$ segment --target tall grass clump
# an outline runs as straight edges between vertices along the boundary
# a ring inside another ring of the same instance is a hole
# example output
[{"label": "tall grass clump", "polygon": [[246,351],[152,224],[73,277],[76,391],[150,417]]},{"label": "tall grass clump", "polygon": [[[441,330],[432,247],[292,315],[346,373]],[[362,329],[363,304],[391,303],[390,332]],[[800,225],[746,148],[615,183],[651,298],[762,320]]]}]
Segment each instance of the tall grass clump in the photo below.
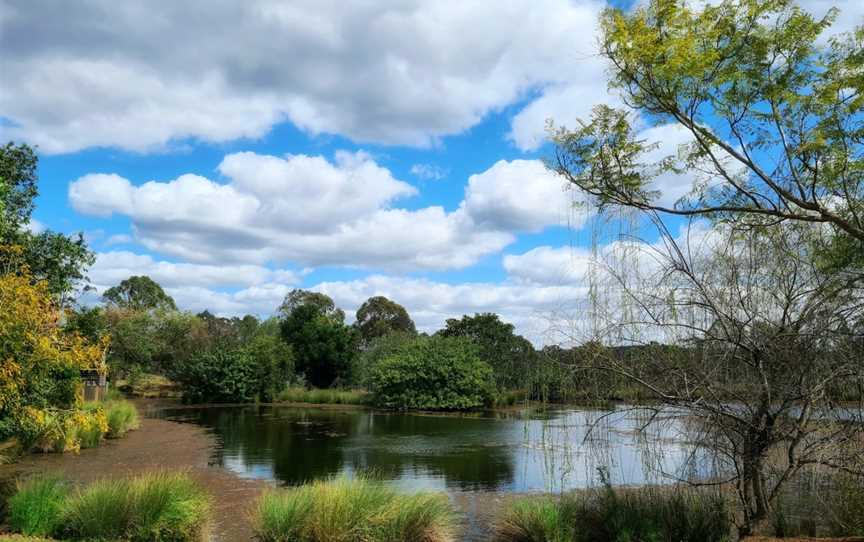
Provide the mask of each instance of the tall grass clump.
[{"label": "tall grass clump", "polygon": [[258,501],[253,511],[253,525],[258,539],[262,542],[331,542],[446,542],[452,540],[454,514],[447,498],[444,494],[424,493],[409,495],[400,494],[380,482],[362,478],[349,479],[342,477],[330,480],[314,482],[295,488],[266,492]]},{"label": "tall grass clump", "polygon": [[10,529],[28,536],[49,536],[62,525],[64,509],[69,490],[69,486],[60,477],[49,475],[30,479],[19,485],[16,492],[10,499],[8,503],[8,518]]},{"label": "tall grass clump", "polygon": [[154,472],[128,479],[102,480],[82,490],[70,500],[64,518],[63,535],[68,538],[79,539],[121,539],[133,542],[158,541],[180,542],[201,540],[209,517],[210,499],[185,473]]},{"label": "tall grass clump", "polygon": [[137,408],[130,402],[125,400],[113,400],[105,403],[105,409],[108,427],[107,438],[120,438],[130,431],[138,428],[140,424]]},{"label": "tall grass clump", "polygon": [[369,393],[364,390],[319,389],[308,389],[301,387],[289,387],[282,391],[277,397],[277,401],[281,402],[296,403],[323,404],[362,405],[369,403]]},{"label": "tall grass clump", "polygon": [[658,489],[650,488],[619,491],[607,487],[601,490],[586,491],[563,496],[557,499],[541,498],[528,498],[512,503],[499,523],[496,540],[500,542],[611,542],[634,541],[671,542],[726,542],[730,540],[730,523],[724,500],[718,496],[672,489]]},{"label": "tall grass clump", "polygon": [[50,477],[34,479],[20,486],[17,492],[10,500],[10,527],[15,531],[26,535],[51,536],[61,539],[82,540],[122,540],[132,542],[190,542],[202,540],[210,511],[210,499],[185,473],[154,472],[127,479],[105,479],[71,492],[68,485],[58,478]]}]

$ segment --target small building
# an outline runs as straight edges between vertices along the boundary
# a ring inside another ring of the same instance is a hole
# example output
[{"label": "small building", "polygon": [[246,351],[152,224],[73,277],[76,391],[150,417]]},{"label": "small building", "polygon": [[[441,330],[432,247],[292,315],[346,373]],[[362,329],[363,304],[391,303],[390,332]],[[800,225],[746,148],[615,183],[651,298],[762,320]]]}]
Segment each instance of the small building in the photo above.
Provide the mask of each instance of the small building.
[{"label": "small building", "polygon": [[101,371],[97,369],[88,369],[79,371],[83,385],[83,397],[84,401],[95,401],[102,400],[105,396],[107,392],[107,378],[105,371]]}]

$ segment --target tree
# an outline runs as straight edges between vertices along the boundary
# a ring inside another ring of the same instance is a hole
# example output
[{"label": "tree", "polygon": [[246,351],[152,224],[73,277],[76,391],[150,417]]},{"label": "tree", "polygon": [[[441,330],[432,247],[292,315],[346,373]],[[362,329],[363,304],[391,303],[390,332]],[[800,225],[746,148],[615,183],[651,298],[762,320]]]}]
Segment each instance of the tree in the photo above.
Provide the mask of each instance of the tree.
[{"label": "tree", "polygon": [[288,317],[298,308],[304,306],[315,306],[320,314],[324,316],[340,323],[344,321],[345,316],[344,312],[336,306],[334,301],[326,294],[299,289],[294,289],[286,296],[278,309],[278,313],[284,318]]},{"label": "tree", "polygon": [[511,324],[502,322],[496,313],[479,313],[472,316],[464,316],[460,319],[447,319],[445,328],[438,333],[446,337],[465,337],[475,342],[479,348],[480,357],[494,369],[496,381],[501,388],[513,388],[525,385],[528,372],[536,353],[528,340],[514,333],[515,327]]},{"label": "tree", "polygon": [[281,308],[281,332],[283,339],[293,348],[296,369],[305,375],[307,382],[316,387],[329,387],[339,380],[344,380],[349,376],[353,358],[356,354],[358,338],[355,330],[343,323],[344,313],[335,307],[332,299],[323,294],[293,290],[287,297]]},{"label": "tree", "polygon": [[369,298],[357,309],[355,327],[359,332],[364,345],[370,344],[372,340],[395,332],[416,334],[416,328],[407,311],[403,306],[383,296],[375,296]]},{"label": "tree", "polygon": [[479,408],[490,402],[495,390],[492,381],[492,368],[478,357],[477,346],[467,338],[433,337],[419,337],[403,343],[372,368],[369,380],[376,404],[386,408],[440,410],[461,410]]},{"label": "tree", "polygon": [[0,275],[0,386],[0,442],[14,436],[27,448],[41,441],[53,444],[62,440],[64,448],[76,446],[74,432],[76,421],[81,413],[81,399],[78,393],[80,382],[80,371],[86,369],[105,371],[103,356],[105,341],[90,342],[78,334],[64,333],[59,324],[59,309],[46,283],[35,281],[24,269],[18,272]]},{"label": "tree", "polygon": [[94,257],[87,247],[82,235],[71,237],[56,232],[46,231],[35,233],[31,231],[32,215],[37,194],[37,174],[38,158],[34,150],[26,144],[17,145],[10,142],[0,148],[0,245],[21,247],[21,252],[0,252],[0,267],[11,269],[27,268],[29,276],[35,281],[44,281],[52,295],[56,296],[62,307],[75,289],[86,285],[86,268],[93,263]]},{"label": "tree", "polygon": [[[820,35],[838,15],[835,9],[818,21],[788,0],[725,0],[697,11],[677,0],[652,0],[647,6],[628,13],[610,8],[602,15],[600,53],[611,64],[611,87],[621,93],[630,110],[596,107],[591,120],[572,132],[562,128],[552,135],[556,150],[552,167],[579,188],[595,197],[601,206],[617,205],[654,212],[729,221],[741,228],[790,221],[824,223],[833,233],[826,248],[831,263],[864,262],[864,163],[862,159],[864,92],[864,27],[820,45]],[[680,127],[692,140],[679,148],[678,155],[650,161],[649,154],[657,146],[640,138],[631,123],[636,114]],[[655,182],[663,175],[687,172],[694,176],[693,191],[673,205],[661,204]]]},{"label": "tree", "polygon": [[160,285],[146,276],[132,276],[122,281],[119,285],[110,288],[103,293],[103,300],[107,303],[120,308],[139,311],[148,310],[176,310],[176,305],[172,297],[166,294]]},{"label": "tree", "polygon": [[[614,374],[642,387],[656,401],[652,422],[667,412],[686,413],[694,422],[698,444],[721,462],[716,482],[733,485],[739,498],[738,531],[745,536],[765,522],[784,487],[808,465],[864,475],[860,462],[861,422],[859,410],[837,408],[842,396],[862,397],[861,286],[864,257],[864,163],[862,157],[864,90],[864,29],[820,43],[820,35],[837,15],[835,11],[818,21],[786,0],[726,0],[696,9],[676,0],[655,0],[628,13],[609,8],[602,17],[601,53],[611,66],[611,83],[629,109],[595,108],[592,118],[573,131],[560,128],[552,134],[556,157],[549,165],[609,214],[638,210],[655,223],[661,239],[653,244],[630,242],[632,265],[606,265],[614,292],[625,294],[608,305],[608,319],[595,325],[595,337],[613,344],[639,344],[658,336],[673,346],[630,359],[599,351],[579,367]],[[631,122],[636,117],[670,123],[691,138],[675,155],[652,161],[657,145],[642,138]],[[692,175],[692,191],[672,205],[663,203],[657,187],[669,175]],[[698,220],[677,237],[671,234],[670,216]],[[639,255],[651,254],[650,266]]]}]

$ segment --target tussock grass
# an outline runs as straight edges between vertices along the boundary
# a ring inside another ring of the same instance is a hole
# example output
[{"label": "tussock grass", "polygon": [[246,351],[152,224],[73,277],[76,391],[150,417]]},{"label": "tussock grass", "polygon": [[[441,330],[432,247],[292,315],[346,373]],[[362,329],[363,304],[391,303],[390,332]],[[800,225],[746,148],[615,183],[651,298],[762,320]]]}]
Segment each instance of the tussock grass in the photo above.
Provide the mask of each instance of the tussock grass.
[{"label": "tussock grass", "polygon": [[368,403],[370,394],[364,390],[317,389],[308,389],[301,387],[289,387],[282,391],[277,397],[277,401],[281,402],[296,403],[327,404],[363,405]]},{"label": "tussock grass", "polygon": [[73,492],[69,492],[67,484],[56,478],[35,479],[22,486],[10,502],[10,512],[21,519],[9,523],[14,530],[28,535],[53,536],[60,539],[81,540],[122,540],[132,542],[191,542],[203,539],[210,512],[210,499],[185,473],[154,472],[127,479],[105,479]]},{"label": "tussock grass", "polygon": [[46,475],[30,479],[18,485],[17,492],[10,499],[8,503],[8,521],[12,530],[30,536],[47,536],[51,534],[62,525],[63,513],[69,490],[68,484],[59,477],[51,475]]},{"label": "tussock grass", "polygon": [[680,542],[726,542],[731,541],[729,516],[722,497],[685,491],[647,488],[617,492],[608,487],[601,490],[574,493],[555,499],[549,497],[520,499],[511,504],[500,521],[495,540],[499,542],[610,542],[633,541]]},{"label": "tussock grass", "polygon": [[400,494],[380,482],[362,478],[350,479],[342,477],[335,479],[315,482],[294,488],[267,492],[257,502],[252,515],[253,526],[260,542],[447,542],[453,540],[454,513],[446,496],[442,494],[424,493],[409,495]]},{"label": "tussock grass", "polygon": [[109,438],[120,438],[125,435],[128,431],[136,429],[140,426],[139,416],[137,409],[131,402],[124,400],[113,400],[105,403],[105,412],[108,424],[108,431],[106,435]]}]

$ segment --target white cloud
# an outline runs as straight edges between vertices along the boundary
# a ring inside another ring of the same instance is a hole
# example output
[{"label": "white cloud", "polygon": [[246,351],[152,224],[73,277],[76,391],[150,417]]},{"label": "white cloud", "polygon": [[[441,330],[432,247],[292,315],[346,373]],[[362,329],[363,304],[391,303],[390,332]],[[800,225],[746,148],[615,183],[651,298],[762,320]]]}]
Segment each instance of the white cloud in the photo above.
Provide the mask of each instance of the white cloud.
[{"label": "white cloud", "polygon": [[507,255],[503,258],[503,266],[510,277],[522,283],[548,285],[584,284],[591,269],[594,259],[590,250],[584,248],[564,246],[560,247],[540,246],[521,254]]},{"label": "white cloud", "polygon": [[69,152],[92,146],[113,146],[142,151],[159,149],[182,137],[213,141],[261,137],[276,123],[286,119],[310,134],[340,134],[360,142],[429,146],[443,136],[461,133],[489,114],[528,96],[571,80],[584,60],[602,2],[594,0],[506,0],[491,6],[485,1],[344,3],[333,0],[286,3],[273,0],[251,0],[247,2],[167,2],[155,7],[147,1],[85,0],[72,9],[34,2],[20,2],[4,7],[0,23],[4,83],[0,96],[0,115],[12,121],[6,138],[27,139],[48,153]]},{"label": "white cloud", "polygon": [[588,215],[580,209],[573,210],[575,192],[570,191],[562,178],[549,170],[539,160],[516,160],[508,162],[501,160],[484,172],[469,176],[465,199],[462,206],[479,227],[508,231],[539,231],[551,224],[569,224],[579,229]]},{"label": "white cloud", "polygon": [[413,164],[410,170],[411,174],[423,180],[440,180],[445,178],[450,171],[432,164],[427,164],[419,163],[417,164]]},{"label": "white cloud", "polygon": [[512,243],[514,234],[567,223],[570,193],[565,191],[560,180],[538,161],[500,161],[486,171],[470,178],[462,206],[450,213],[438,205],[412,210],[389,207],[393,200],[416,194],[416,188],[395,178],[367,154],[339,152],[332,163],[319,156],[292,155],[285,158],[247,153],[228,154],[217,169],[229,179],[225,185],[190,173],[168,182],[151,181],[138,186],[117,175],[89,174],[71,183],[69,190],[70,204],[81,213],[103,216],[121,212],[132,219],[136,240],[153,251],[196,263],[235,262],[267,263],[288,261],[301,266],[335,265],[395,270],[464,268]]}]

